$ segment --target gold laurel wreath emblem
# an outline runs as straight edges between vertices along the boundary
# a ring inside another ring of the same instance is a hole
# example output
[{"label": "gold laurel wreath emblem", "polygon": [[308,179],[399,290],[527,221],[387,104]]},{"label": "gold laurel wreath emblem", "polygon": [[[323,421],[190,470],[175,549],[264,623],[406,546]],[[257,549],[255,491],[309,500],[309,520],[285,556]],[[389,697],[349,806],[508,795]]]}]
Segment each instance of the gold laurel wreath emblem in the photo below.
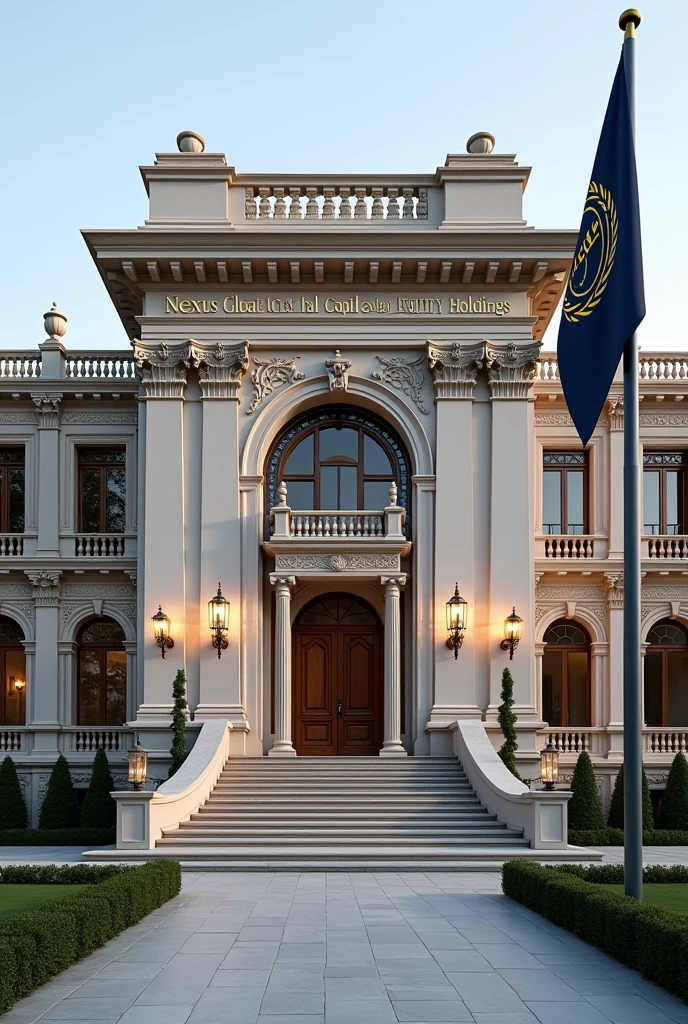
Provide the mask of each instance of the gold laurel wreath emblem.
[{"label": "gold laurel wreath emblem", "polygon": [[581,317],[589,316],[600,302],[607,285],[609,276],[613,268],[618,238],[618,218],[615,203],[610,190],[591,180],[586,201],[586,208],[589,201],[594,200],[596,208],[604,213],[608,235],[606,242],[606,251],[602,255],[594,287],[582,301],[571,301],[571,279],[570,275],[566,294],[563,305],[563,313],[568,322],[577,323]]}]

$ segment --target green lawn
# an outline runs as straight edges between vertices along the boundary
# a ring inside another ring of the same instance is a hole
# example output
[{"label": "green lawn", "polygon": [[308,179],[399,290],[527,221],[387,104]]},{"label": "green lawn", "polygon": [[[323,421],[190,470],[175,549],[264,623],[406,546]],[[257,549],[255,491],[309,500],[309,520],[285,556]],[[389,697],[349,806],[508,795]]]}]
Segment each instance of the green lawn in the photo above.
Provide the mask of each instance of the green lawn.
[{"label": "green lawn", "polygon": [[[648,904],[654,905],[679,914],[688,915],[688,883],[644,883],[643,888],[643,901]],[[621,884],[604,885],[604,887],[623,893],[625,887]]]},{"label": "green lawn", "polygon": [[10,917],[27,910],[31,910],[55,899],[88,887],[86,884],[0,884],[0,920]]}]

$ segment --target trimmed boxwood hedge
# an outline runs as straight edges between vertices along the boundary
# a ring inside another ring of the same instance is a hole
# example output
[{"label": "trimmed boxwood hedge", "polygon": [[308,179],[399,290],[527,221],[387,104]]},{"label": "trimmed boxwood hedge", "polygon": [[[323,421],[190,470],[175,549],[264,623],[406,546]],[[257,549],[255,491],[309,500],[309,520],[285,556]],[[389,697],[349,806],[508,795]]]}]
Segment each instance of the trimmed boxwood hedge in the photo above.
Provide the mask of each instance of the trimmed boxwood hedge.
[{"label": "trimmed boxwood hedge", "polygon": [[0,846],[86,846],[91,847],[107,845],[113,845],[116,841],[116,829],[90,828],[77,827],[62,829],[12,829],[0,830]]},{"label": "trimmed boxwood hedge", "polygon": [[[602,950],[625,965],[638,970],[647,978],[683,999],[688,1001],[688,919],[657,907],[645,905],[617,892],[607,892],[597,883],[623,880],[623,868],[619,865],[602,865],[591,868],[547,867],[532,862],[510,861],[502,866],[502,886],[504,893],[549,920]],[[657,874],[661,869],[653,868],[651,875],[646,868],[643,875],[645,881],[685,881],[684,877],[662,878]]]},{"label": "trimmed boxwood hedge", "polygon": [[[624,846],[624,833],[622,829],[614,828],[605,828],[598,830],[579,830],[569,829],[568,834],[568,844],[578,846]],[[683,846],[688,845],[688,831],[654,829],[656,830],[643,832],[643,845],[656,846]]]},{"label": "trimmed boxwood hedge", "polygon": [[69,865],[64,868],[49,866],[2,868],[1,880],[6,883],[64,882],[66,890],[70,883],[94,882],[89,888],[59,897],[40,908],[11,917],[0,924],[0,1013],[5,1012],[15,1003],[62,971],[93,952],[122,931],[131,926],[178,894],[181,887],[181,871],[179,863],[174,861],[158,861],[137,867]]}]

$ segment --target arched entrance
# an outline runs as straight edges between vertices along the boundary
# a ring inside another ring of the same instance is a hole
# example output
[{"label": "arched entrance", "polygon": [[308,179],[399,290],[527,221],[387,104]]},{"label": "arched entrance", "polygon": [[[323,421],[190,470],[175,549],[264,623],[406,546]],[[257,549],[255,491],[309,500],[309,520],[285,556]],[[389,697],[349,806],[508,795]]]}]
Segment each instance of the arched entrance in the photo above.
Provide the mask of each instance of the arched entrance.
[{"label": "arched entrance", "polygon": [[344,592],[319,597],[304,608],[293,628],[293,687],[294,745],[298,755],[378,755],[382,743],[383,685],[383,635],[381,623],[371,608],[360,599]]}]

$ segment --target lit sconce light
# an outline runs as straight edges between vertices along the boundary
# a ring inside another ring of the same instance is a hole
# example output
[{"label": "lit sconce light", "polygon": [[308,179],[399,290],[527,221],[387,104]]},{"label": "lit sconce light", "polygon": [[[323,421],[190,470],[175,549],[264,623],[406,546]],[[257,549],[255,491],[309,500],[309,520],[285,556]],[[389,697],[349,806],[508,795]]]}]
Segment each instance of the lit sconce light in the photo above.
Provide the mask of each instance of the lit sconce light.
[{"label": "lit sconce light", "polygon": [[147,770],[147,751],[137,742],[128,754],[128,780],[133,786],[134,790],[140,790],[143,786],[146,780]]},{"label": "lit sconce light", "polygon": [[513,660],[513,654],[518,645],[523,633],[523,621],[515,612],[514,606],[511,614],[504,621],[504,637],[500,645],[501,649],[510,651],[510,660]]},{"label": "lit sconce light", "polygon": [[550,736],[547,746],[541,751],[540,770],[540,777],[546,790],[554,790],[555,783],[558,782],[559,772],[559,753],[556,747],[552,744]]},{"label": "lit sconce light", "polygon": [[446,646],[454,652],[455,661],[458,657],[458,651],[462,645],[466,629],[468,602],[460,596],[457,582],[454,594],[446,604],[446,625],[450,635],[446,641]]},{"label": "lit sconce light", "polygon": [[9,680],[8,696],[12,696],[16,695],[20,696],[25,689],[26,683],[24,679],[11,676],[10,675]]},{"label": "lit sconce light", "polygon": [[152,618],[153,630],[156,644],[161,650],[162,658],[164,659],[166,650],[174,647],[174,641],[170,635],[170,627],[171,625],[169,617],[162,612],[161,605],[158,611]]},{"label": "lit sconce light", "polygon": [[209,625],[211,632],[211,646],[216,649],[219,659],[223,650],[227,650],[228,644],[226,636],[229,626],[230,602],[222,595],[220,582],[218,585],[217,593],[208,604],[208,611]]}]

